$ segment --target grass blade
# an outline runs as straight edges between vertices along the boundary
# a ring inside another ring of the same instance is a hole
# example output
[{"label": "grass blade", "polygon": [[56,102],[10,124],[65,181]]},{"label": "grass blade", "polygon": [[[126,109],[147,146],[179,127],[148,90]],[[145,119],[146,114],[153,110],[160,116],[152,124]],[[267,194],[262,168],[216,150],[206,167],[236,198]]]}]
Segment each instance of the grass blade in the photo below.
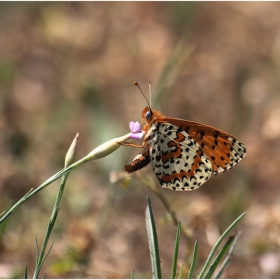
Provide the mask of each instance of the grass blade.
[{"label": "grass blade", "polygon": [[230,248],[227,256],[219,269],[214,277],[215,279],[219,279],[227,266],[228,265],[235,248],[238,240],[241,234],[241,231],[239,231],[237,235],[236,235],[233,244],[232,242],[231,248]]},{"label": "grass blade", "polygon": [[149,197],[148,198],[148,205],[146,209],[146,224],[148,236],[150,253],[151,258],[152,268],[153,278],[156,279],[161,279],[161,273],[160,260],[158,244],[156,229],[152,210],[151,203]]},{"label": "grass blade", "polygon": [[235,235],[233,235],[229,237],[226,243],[222,249],[221,250],[216,257],[214,261],[210,266],[208,270],[205,275],[204,279],[210,279],[214,273],[216,269],[222,260],[226,253],[230,247],[235,238]]},{"label": "grass blade", "polygon": [[135,274],[134,270],[132,270],[131,275],[131,279],[135,279]]},{"label": "grass blade", "polygon": [[184,270],[184,265],[183,265],[180,270],[178,277],[178,279],[181,279],[182,278],[183,268]]},{"label": "grass blade", "polygon": [[28,279],[28,273],[27,264],[25,264],[24,277],[24,279]]},{"label": "grass blade", "polygon": [[246,214],[246,212],[244,212],[229,226],[216,243],[212,250],[211,251],[203,268],[200,274],[199,273],[198,279],[199,279],[203,278],[203,274],[204,276],[206,270],[214,255],[219,246],[226,236],[232,229]]},{"label": "grass blade", "polygon": [[64,189],[69,173],[65,175],[62,178],[58,194],[57,195],[54,207],[48,225],[46,232],[41,249],[39,254],[38,245],[37,243],[37,259],[34,273],[33,277],[34,279],[38,278],[39,273],[42,266],[53,245],[53,242],[48,252],[45,257],[45,252],[47,247],[50,236],[56,220],[58,213],[59,209],[59,205],[61,201]]},{"label": "grass blade", "polygon": [[177,263],[179,247],[180,239],[181,223],[180,221],[179,221],[177,229],[177,231],[175,243],[173,259],[172,266],[171,279],[175,279],[176,275]]},{"label": "grass blade", "polygon": [[38,262],[39,252],[39,248],[38,243],[37,234],[35,235],[36,249],[36,264]]},{"label": "grass blade", "polygon": [[7,225],[8,219],[7,219],[2,223],[4,224],[0,224],[0,238],[1,238],[5,230]]},{"label": "grass blade", "polygon": [[194,251],[192,260],[190,268],[188,275],[188,277],[186,278],[191,279],[193,278],[193,275],[196,263],[198,248],[198,241],[196,240],[194,248]]},{"label": "grass blade", "polygon": [[38,267],[39,271],[40,270],[45,261],[49,254],[53,246],[55,239],[56,238],[54,238],[50,247],[46,254],[40,263]]}]

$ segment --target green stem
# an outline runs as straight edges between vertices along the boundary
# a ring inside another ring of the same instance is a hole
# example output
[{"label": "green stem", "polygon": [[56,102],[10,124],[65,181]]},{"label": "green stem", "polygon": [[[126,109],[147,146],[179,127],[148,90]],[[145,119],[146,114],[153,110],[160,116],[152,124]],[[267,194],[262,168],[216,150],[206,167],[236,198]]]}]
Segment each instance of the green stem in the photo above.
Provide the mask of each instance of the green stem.
[{"label": "green stem", "polygon": [[[104,143],[93,150],[85,157],[54,175],[37,188],[29,192],[21,199],[10,209],[7,212],[0,220],[0,224],[19,206],[35,194],[71,170],[82,164],[91,160],[94,160],[102,158],[110,154],[120,147],[122,143],[124,143],[131,137],[131,133],[127,134],[117,138],[112,139]],[[70,147],[70,153],[65,157],[72,156],[75,152],[75,141],[77,141],[78,133],[73,143],[74,147]],[[68,161],[68,159],[65,160]]]},{"label": "green stem", "polygon": [[88,158],[84,158],[74,163],[68,167],[60,171],[51,177],[38,187],[34,190],[31,189],[30,191],[7,211],[0,220],[0,224],[10,215],[12,214],[15,209],[25,202],[34,195],[59,178],[70,171],[71,170],[88,161],[90,160]]},{"label": "green stem", "polygon": [[45,259],[44,257],[47,246],[49,239],[51,233],[58,214],[59,206],[63,193],[65,184],[69,173],[68,173],[62,177],[62,179],[60,187],[53,210],[51,217],[49,221],[48,227],[46,233],[41,249],[40,253],[36,262],[36,265],[33,277],[33,279],[37,279],[39,273]]}]

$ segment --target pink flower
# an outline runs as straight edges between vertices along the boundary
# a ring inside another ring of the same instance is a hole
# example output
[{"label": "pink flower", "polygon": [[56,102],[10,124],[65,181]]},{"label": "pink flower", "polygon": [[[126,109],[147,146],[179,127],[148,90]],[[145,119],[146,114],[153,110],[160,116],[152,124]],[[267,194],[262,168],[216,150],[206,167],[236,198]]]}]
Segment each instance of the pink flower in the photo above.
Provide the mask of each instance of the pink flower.
[{"label": "pink flower", "polygon": [[130,138],[135,139],[141,139],[143,137],[144,133],[145,132],[141,130],[141,127],[139,122],[135,122],[131,121],[129,124],[131,132]]}]

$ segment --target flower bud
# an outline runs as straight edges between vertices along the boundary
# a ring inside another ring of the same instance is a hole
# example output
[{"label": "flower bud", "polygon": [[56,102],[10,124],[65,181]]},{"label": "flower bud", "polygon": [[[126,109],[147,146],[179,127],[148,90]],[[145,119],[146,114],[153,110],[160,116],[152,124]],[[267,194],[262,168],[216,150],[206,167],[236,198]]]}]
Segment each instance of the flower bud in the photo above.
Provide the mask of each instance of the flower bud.
[{"label": "flower bud", "polygon": [[113,152],[121,146],[120,142],[121,143],[124,142],[130,138],[131,134],[132,133],[129,133],[119,138],[115,138],[104,143],[96,148],[86,156],[87,160],[89,160],[98,159],[106,156]]},{"label": "flower bud", "polygon": [[74,162],[77,148],[77,144],[79,135],[79,133],[77,133],[67,153],[65,159],[65,168],[66,168],[72,164]]}]

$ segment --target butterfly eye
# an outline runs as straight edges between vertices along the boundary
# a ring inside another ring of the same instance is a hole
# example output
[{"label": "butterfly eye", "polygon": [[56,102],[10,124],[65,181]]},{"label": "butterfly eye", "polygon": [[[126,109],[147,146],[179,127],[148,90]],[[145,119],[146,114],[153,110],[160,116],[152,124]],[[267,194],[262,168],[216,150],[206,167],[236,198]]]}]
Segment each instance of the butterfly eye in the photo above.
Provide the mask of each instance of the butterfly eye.
[{"label": "butterfly eye", "polygon": [[153,111],[149,110],[145,113],[145,116],[146,120],[150,120],[152,116],[152,112]]}]

